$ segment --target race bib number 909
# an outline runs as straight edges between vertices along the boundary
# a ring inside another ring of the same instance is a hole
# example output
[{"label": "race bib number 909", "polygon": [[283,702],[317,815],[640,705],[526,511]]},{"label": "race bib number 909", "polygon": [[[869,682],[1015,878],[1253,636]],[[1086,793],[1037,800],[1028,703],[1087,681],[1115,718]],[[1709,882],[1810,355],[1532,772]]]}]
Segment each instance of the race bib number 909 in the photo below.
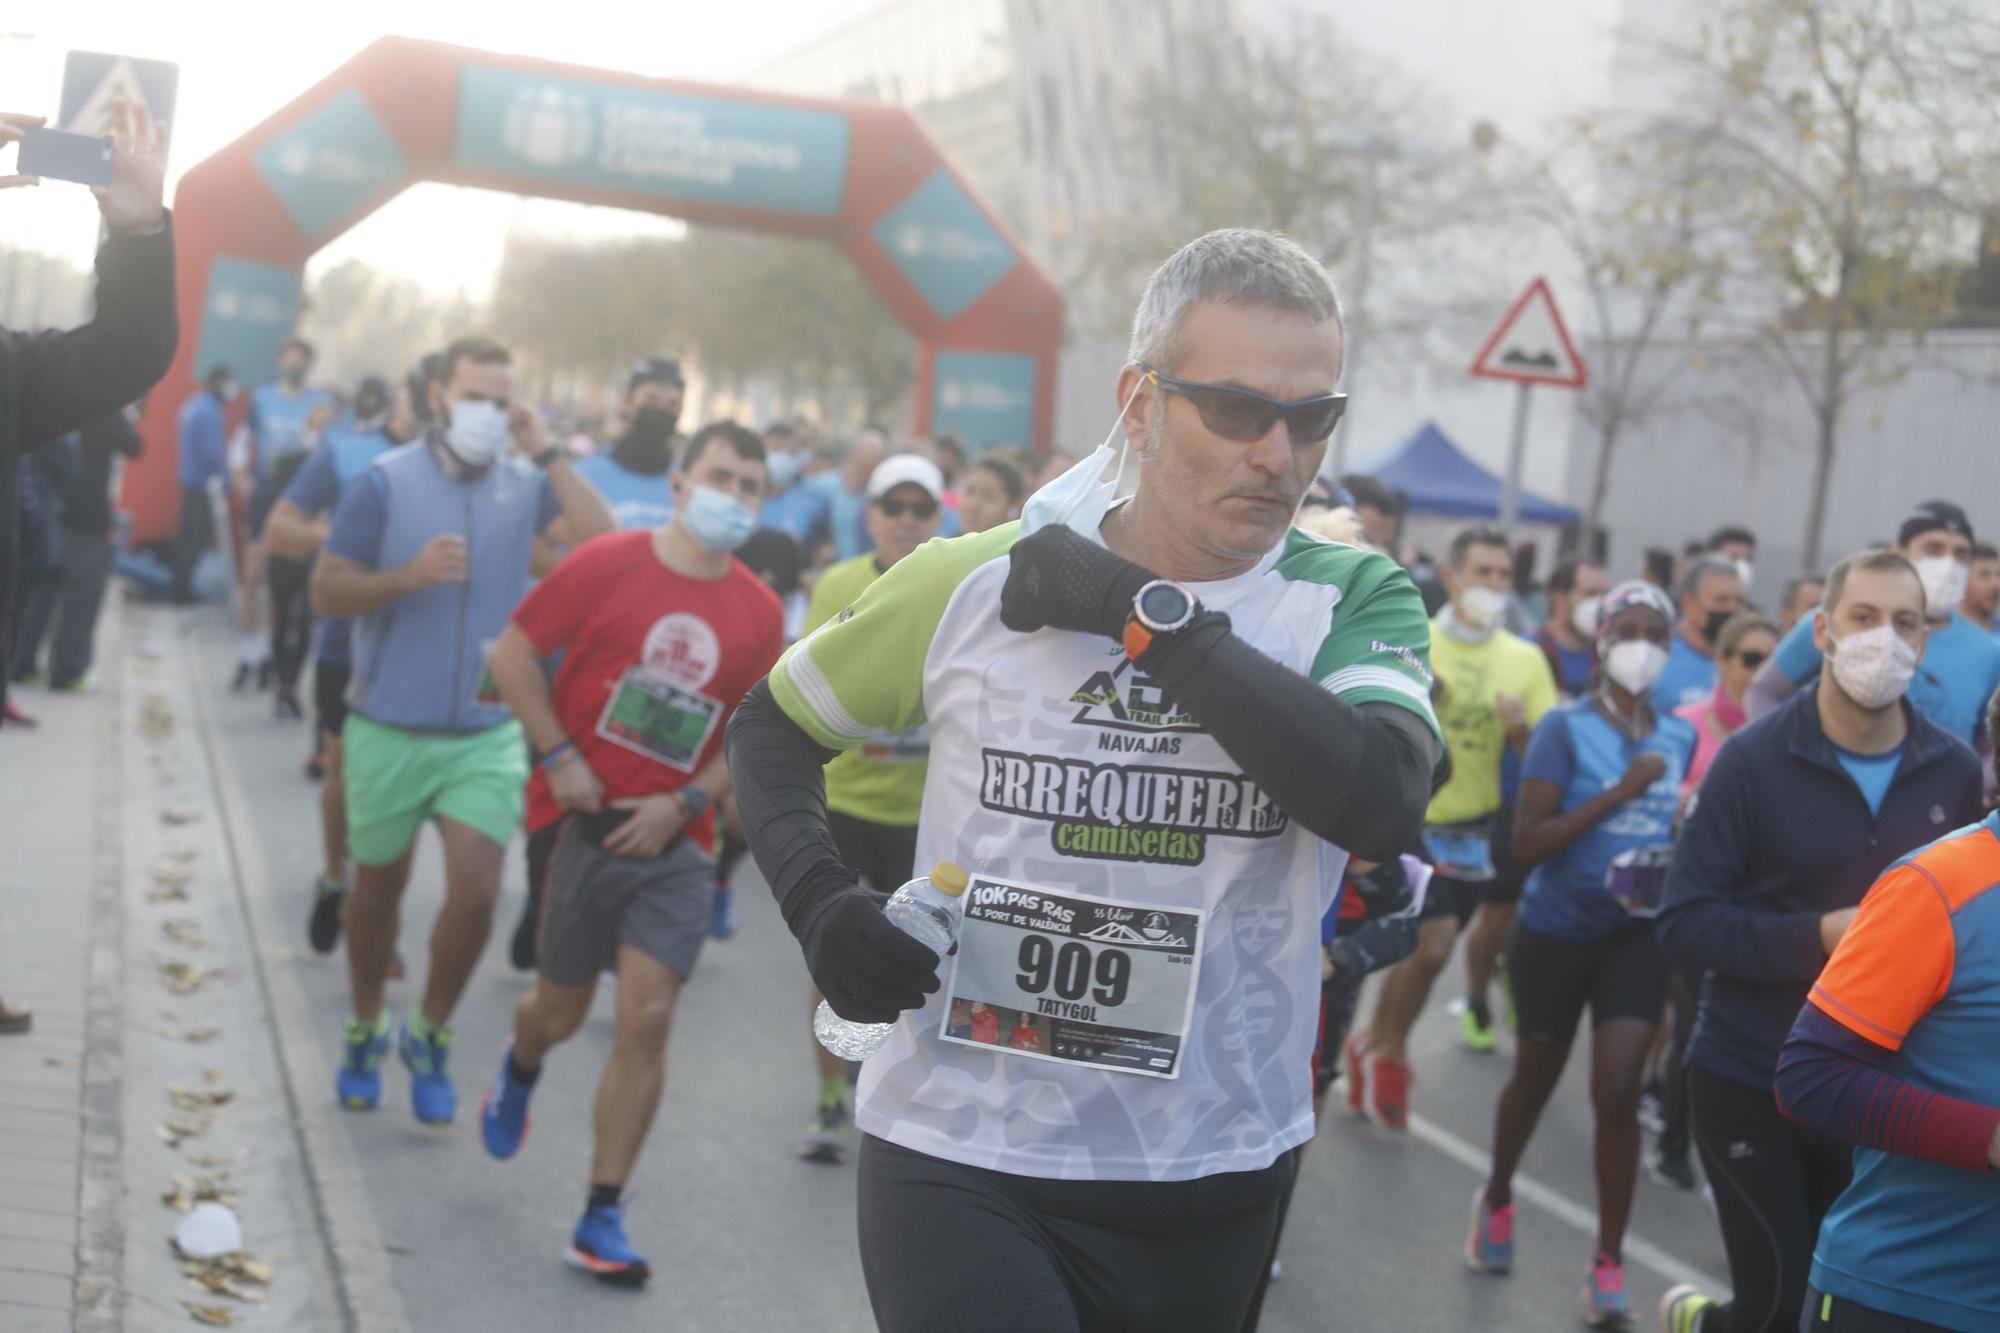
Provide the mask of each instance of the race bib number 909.
[{"label": "race bib number 909", "polygon": [[1197,990],[1203,911],[1138,904],[975,876],[966,890],[964,922],[953,969],[942,1034],[945,1040],[1036,1058],[1154,1077],[1176,1078]]}]

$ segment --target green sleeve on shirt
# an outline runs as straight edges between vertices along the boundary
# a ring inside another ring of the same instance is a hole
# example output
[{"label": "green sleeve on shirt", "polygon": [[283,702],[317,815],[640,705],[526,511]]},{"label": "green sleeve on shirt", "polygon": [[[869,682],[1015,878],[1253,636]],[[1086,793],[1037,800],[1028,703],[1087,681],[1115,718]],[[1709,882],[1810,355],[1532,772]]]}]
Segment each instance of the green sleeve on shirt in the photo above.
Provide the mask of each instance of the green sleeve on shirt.
[{"label": "green sleeve on shirt", "polygon": [[1314,658],[1310,675],[1324,688],[1351,705],[1389,702],[1421,717],[1439,742],[1439,764],[1446,763],[1444,741],[1431,705],[1433,677],[1429,661],[1429,625],[1420,595],[1407,573],[1384,555],[1338,544],[1315,542],[1294,531],[1278,568],[1286,577],[1337,586],[1342,592],[1332,612],[1331,625]]},{"label": "green sleeve on shirt", "polygon": [[[769,678],[774,699],[789,717],[824,747],[850,750],[877,733],[900,733],[925,721],[922,682],[931,641],[954,591],[973,571],[1012,548],[1019,524],[1009,523],[977,535],[929,542],[873,581],[848,605],[840,583],[828,590],[825,583],[855,561],[831,567],[814,596],[809,619],[822,610],[821,592],[828,595],[827,618],[819,627],[787,651]],[[872,573],[872,556],[859,559]]]}]

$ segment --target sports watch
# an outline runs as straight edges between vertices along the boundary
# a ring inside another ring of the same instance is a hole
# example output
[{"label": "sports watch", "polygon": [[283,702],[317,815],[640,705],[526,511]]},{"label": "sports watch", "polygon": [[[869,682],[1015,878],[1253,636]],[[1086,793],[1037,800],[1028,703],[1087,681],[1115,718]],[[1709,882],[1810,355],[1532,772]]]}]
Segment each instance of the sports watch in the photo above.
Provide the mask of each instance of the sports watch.
[{"label": "sports watch", "polygon": [[1136,594],[1121,637],[1128,658],[1136,659],[1150,648],[1160,638],[1184,628],[1194,617],[1197,607],[1196,599],[1184,586],[1169,580],[1159,579],[1144,584]]}]

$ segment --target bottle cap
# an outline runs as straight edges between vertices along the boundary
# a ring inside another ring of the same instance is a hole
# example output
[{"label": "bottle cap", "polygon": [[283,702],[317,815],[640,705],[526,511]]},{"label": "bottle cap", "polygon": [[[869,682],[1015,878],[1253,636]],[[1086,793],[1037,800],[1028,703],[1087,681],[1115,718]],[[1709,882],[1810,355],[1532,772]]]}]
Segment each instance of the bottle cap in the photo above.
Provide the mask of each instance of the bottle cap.
[{"label": "bottle cap", "polygon": [[929,876],[932,883],[947,896],[956,897],[962,894],[968,885],[968,877],[966,871],[956,864],[948,861],[941,861],[935,865]]}]

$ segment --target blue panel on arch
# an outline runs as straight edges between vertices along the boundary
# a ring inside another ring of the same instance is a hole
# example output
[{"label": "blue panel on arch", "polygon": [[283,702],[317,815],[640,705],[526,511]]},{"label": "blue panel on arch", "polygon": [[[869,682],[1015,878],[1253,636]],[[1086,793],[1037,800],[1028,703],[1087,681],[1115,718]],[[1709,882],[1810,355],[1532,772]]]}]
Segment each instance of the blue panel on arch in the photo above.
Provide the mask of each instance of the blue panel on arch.
[{"label": "blue panel on arch", "polygon": [[196,376],[205,376],[215,365],[228,365],[239,384],[265,384],[276,378],[276,354],[280,341],[295,330],[302,277],[301,270],[228,257],[214,258],[204,301],[201,337],[195,364]]},{"label": "blue panel on arch", "polygon": [[1036,357],[1021,355],[942,352],[936,357],[931,426],[933,433],[952,432],[975,450],[997,444],[1027,445],[1032,441],[1037,382]]},{"label": "blue panel on arch", "polygon": [[256,153],[253,162],[309,240],[316,237],[407,177],[406,159],[362,94],[347,88]]},{"label": "blue panel on arch", "polygon": [[836,113],[469,64],[461,67],[452,161],[462,167],[555,183],[821,216],[839,213],[847,177],[849,129],[846,117]]},{"label": "blue panel on arch", "polygon": [[950,320],[985,293],[1016,264],[1016,252],[946,169],[940,167],[912,194],[873,226],[871,233],[877,245],[912,282],[939,319]]}]

